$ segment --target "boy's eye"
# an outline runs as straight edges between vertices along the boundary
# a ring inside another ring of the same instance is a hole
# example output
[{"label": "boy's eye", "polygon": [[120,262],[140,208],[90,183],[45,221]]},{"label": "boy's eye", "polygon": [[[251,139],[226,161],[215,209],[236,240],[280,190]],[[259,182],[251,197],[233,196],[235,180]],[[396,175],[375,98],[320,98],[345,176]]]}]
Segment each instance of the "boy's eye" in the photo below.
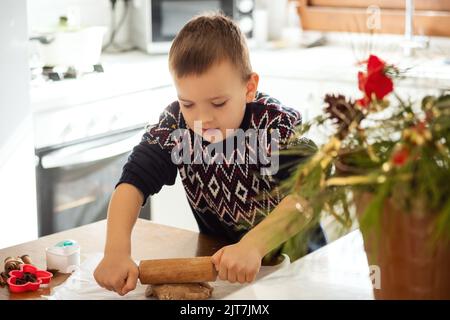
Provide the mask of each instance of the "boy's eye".
[{"label": "boy's eye", "polygon": [[188,108],[192,107],[192,104],[182,104],[184,108]]},{"label": "boy's eye", "polygon": [[220,107],[225,105],[227,101],[225,101],[221,103],[214,103],[212,104],[216,107]]}]

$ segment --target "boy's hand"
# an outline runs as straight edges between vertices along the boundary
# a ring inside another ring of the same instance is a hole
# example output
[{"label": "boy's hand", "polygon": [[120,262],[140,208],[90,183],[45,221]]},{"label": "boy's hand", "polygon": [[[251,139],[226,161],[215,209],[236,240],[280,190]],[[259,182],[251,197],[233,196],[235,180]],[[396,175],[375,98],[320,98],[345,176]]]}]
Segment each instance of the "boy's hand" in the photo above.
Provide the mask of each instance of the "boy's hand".
[{"label": "boy's hand", "polygon": [[242,284],[246,282],[250,283],[254,281],[256,276],[260,269],[262,257],[258,250],[254,246],[250,246],[241,241],[239,243],[223,247],[212,256],[212,260],[218,273],[219,278],[222,280],[227,280],[232,283],[238,282]]},{"label": "boy's hand", "polygon": [[139,270],[135,262],[127,255],[105,255],[104,257],[94,272],[94,278],[100,286],[106,289],[117,293],[122,296],[135,289],[139,274]]}]

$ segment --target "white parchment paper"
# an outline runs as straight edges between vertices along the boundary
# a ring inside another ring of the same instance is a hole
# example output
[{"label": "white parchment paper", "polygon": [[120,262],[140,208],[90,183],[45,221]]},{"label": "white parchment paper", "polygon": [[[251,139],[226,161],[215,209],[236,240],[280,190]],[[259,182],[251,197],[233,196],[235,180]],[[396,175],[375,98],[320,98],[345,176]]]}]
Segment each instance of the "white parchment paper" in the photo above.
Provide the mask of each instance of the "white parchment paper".
[{"label": "white parchment paper", "polygon": [[[124,296],[120,296],[116,293],[112,292],[100,287],[96,282],[93,276],[93,272],[103,257],[103,253],[96,253],[88,256],[86,260],[81,264],[80,268],[76,271],[61,285],[53,289],[52,295],[44,297],[51,300],[100,300],[109,299],[125,300],[127,299],[136,300],[155,299],[145,297],[145,293],[146,285],[142,285],[138,282],[136,289]],[[218,280],[209,284],[214,287],[212,299],[225,299],[231,294],[248,286],[237,283],[232,284],[226,281]],[[262,279],[265,281],[269,279],[272,273],[281,269],[286,269],[290,264],[289,256],[285,256],[283,262],[275,266],[263,266],[257,276],[256,283]]]}]

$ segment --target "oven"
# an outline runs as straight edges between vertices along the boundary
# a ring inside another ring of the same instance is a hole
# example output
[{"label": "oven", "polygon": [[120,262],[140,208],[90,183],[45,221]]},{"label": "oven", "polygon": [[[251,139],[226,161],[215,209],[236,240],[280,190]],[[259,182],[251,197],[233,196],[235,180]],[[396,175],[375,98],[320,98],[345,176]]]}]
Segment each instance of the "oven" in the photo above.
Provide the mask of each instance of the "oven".
[{"label": "oven", "polygon": [[179,30],[194,16],[206,11],[215,11],[219,10],[236,21],[239,26],[249,40],[253,37],[254,20],[253,15],[255,0],[138,0],[133,2],[131,9],[131,35],[133,44],[144,51],[151,53],[168,53],[171,42],[174,38]]},{"label": "oven", "polygon": [[[109,202],[115,185],[119,179],[123,168],[134,146],[139,143],[144,133],[145,123],[137,126],[111,133],[91,137],[56,146],[36,149],[37,162],[36,167],[36,176],[38,204],[38,230],[39,236],[43,236],[101,220],[106,218]],[[150,219],[150,198],[145,206],[141,208],[139,218]]]}]

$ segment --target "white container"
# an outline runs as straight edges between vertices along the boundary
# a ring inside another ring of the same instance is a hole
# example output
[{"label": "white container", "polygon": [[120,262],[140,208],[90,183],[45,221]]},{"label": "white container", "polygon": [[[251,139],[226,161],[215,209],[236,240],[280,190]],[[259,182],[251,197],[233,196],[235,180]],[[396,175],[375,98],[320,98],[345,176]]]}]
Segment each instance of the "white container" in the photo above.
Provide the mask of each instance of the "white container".
[{"label": "white container", "polygon": [[103,38],[106,32],[106,27],[97,26],[84,28],[74,31],[57,31],[49,35],[54,39],[50,44],[40,44],[39,55],[41,60],[44,65],[55,66],[74,67],[78,69],[82,69],[86,67],[91,67],[99,62],[102,50]]},{"label": "white container", "polygon": [[297,10],[298,3],[292,1],[288,3],[287,16],[287,22],[286,26],[282,29],[282,37],[283,41],[288,45],[286,46],[294,47],[299,46],[301,41],[302,35],[302,31],[300,19]]},{"label": "white container", "polygon": [[253,15],[254,13],[254,32],[253,34],[256,45],[261,48],[267,45],[268,37],[268,13],[266,9],[255,9]]},{"label": "white container", "polygon": [[287,10],[288,0],[269,0],[267,3],[268,16],[270,17],[269,29],[268,30],[269,36],[269,40],[274,41],[281,40],[282,36],[282,31],[286,23],[287,14]]},{"label": "white container", "polygon": [[71,273],[78,269],[80,265],[80,246],[76,241],[72,240],[63,240],[52,247],[46,248],[46,252],[47,270],[57,270],[61,273]]}]

